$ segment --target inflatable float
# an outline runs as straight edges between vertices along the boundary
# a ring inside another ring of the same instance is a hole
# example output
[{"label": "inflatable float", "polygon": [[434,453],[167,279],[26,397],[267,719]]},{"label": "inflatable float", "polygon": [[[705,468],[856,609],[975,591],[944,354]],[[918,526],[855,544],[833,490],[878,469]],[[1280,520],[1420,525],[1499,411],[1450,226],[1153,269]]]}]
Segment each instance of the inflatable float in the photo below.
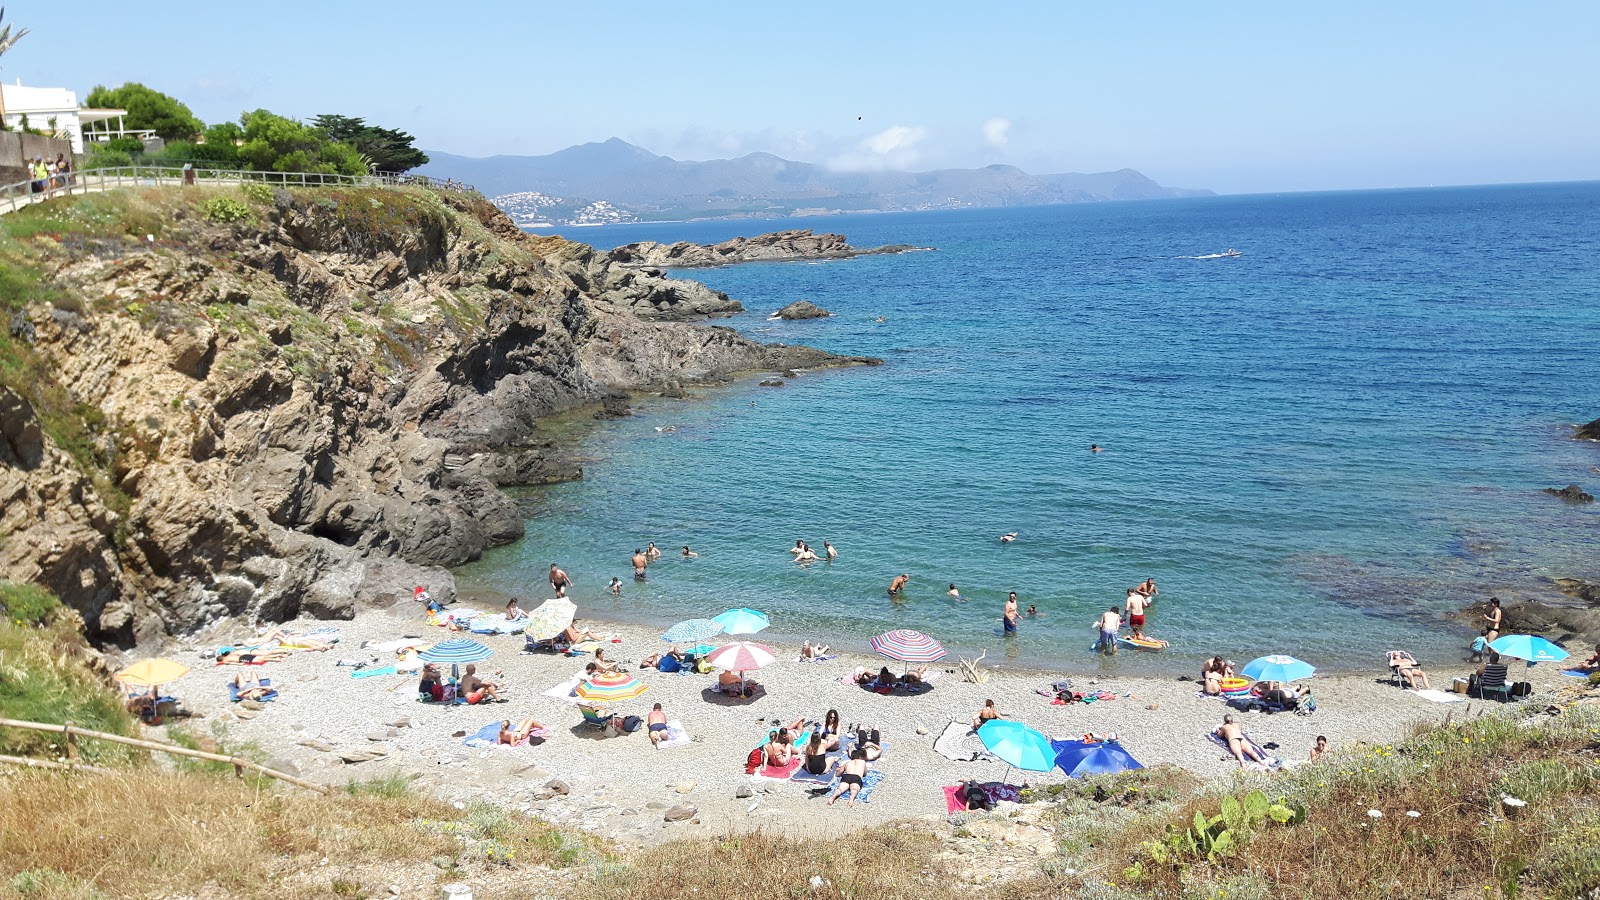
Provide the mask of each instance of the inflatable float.
[{"label": "inflatable float", "polygon": [[1127,635],[1119,638],[1119,643],[1124,646],[1147,651],[1158,651],[1167,649],[1169,645],[1168,641],[1146,636],[1139,636]]}]

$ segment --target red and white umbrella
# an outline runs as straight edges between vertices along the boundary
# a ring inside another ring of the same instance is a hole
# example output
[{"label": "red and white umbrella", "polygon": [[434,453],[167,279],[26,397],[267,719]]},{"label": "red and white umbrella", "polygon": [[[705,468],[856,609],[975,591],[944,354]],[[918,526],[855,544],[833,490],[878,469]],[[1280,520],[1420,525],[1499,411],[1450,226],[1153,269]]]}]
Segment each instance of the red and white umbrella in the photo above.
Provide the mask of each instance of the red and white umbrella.
[{"label": "red and white umbrella", "polygon": [[739,672],[759,669],[775,660],[775,655],[771,648],[751,642],[740,641],[718,648],[708,655],[707,660],[713,667]]},{"label": "red and white umbrella", "polygon": [[888,658],[908,663],[931,663],[943,658],[948,654],[939,642],[915,630],[899,629],[872,638],[870,644],[873,650]]}]

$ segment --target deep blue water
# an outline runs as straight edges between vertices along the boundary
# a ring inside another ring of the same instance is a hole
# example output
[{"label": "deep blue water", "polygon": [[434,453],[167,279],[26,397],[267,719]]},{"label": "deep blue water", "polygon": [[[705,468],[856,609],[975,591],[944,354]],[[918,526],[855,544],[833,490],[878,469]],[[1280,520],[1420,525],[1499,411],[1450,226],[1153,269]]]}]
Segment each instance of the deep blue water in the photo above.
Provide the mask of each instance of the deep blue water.
[{"label": "deep blue water", "polygon": [[[908,242],[936,251],[821,263],[770,263],[684,273],[732,294],[752,311],[730,323],[753,337],[884,357],[884,367],[806,374],[778,390],[742,383],[688,402],[647,402],[637,417],[594,425],[585,480],[536,492],[541,509],[521,543],[494,551],[462,574],[533,600],[549,594],[544,571],[555,560],[577,579],[576,599],[595,614],[666,622],[746,604],[772,613],[776,632],[854,646],[888,627],[920,627],[956,651],[1074,670],[1187,668],[1214,651],[1237,659],[1286,650],[1328,669],[1372,668],[1386,648],[1407,646],[1425,660],[1454,660],[1469,634],[1443,617],[1471,600],[1550,595],[1549,576],[1595,576],[1600,568],[1600,509],[1567,505],[1539,491],[1573,482],[1600,488],[1600,445],[1571,441],[1571,425],[1600,416],[1600,184],[1584,184],[1238,197],[1015,209],[573,229],[568,235],[604,248],[639,239],[711,241],[790,226],[843,232],[858,246]],[[1090,619],[1148,575],[1162,588],[1148,631],[1173,642],[1173,650],[1101,663],[1089,655]],[[1045,613],[1010,640],[999,635],[998,615],[1007,589]],[[839,562],[797,568],[785,550],[798,538],[839,547]],[[798,324],[766,320],[771,311],[802,298],[835,312],[835,318]],[[628,555],[651,539],[669,552],[640,587],[629,578]],[[913,576],[905,602],[890,604],[884,587],[900,571]],[[1244,251],[1239,259],[1183,259],[1231,247]],[[613,574],[627,584],[620,604],[602,590]],[[951,581],[973,602],[957,605],[944,596]],[[673,558],[683,543],[702,554],[691,562]]]}]

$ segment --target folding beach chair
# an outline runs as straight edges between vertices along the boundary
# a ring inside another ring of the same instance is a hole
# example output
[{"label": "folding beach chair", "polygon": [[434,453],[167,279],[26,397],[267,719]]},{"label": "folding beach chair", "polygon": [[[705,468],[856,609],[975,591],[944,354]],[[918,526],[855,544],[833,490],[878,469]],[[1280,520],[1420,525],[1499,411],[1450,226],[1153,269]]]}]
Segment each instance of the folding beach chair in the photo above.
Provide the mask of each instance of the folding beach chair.
[{"label": "folding beach chair", "polygon": [[1502,702],[1510,699],[1511,691],[1511,686],[1508,682],[1508,667],[1504,664],[1487,664],[1482,674],[1470,688],[1476,691],[1480,699],[1484,699],[1486,693],[1498,694]]}]

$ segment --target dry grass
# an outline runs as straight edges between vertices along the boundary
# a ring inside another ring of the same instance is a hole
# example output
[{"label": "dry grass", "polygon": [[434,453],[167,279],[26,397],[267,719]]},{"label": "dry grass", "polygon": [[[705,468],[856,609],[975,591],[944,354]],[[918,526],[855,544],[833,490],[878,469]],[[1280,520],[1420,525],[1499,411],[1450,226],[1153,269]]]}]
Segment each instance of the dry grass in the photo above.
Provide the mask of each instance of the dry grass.
[{"label": "dry grass", "polygon": [[[590,883],[575,887],[572,895],[599,900],[659,900],[668,885],[670,897],[747,897],[870,898],[874,900],[910,900],[969,893],[954,891],[935,856],[941,848],[939,839],[925,831],[891,824],[836,839],[789,839],[758,832],[734,837],[676,841],[638,852],[626,865],[597,867]],[[823,879],[820,887],[814,886],[813,876]]]},{"label": "dry grass", "polygon": [[367,896],[378,892],[364,887],[362,873],[388,869],[390,878],[431,880],[479,870],[565,864],[585,858],[590,846],[572,842],[548,826],[501,811],[470,807],[464,811],[389,784],[333,796],[269,789],[226,777],[147,771],[98,776],[25,771],[1,775],[5,800],[0,806],[0,872],[17,874],[0,883],[0,898],[192,896],[291,900],[342,895]]}]

